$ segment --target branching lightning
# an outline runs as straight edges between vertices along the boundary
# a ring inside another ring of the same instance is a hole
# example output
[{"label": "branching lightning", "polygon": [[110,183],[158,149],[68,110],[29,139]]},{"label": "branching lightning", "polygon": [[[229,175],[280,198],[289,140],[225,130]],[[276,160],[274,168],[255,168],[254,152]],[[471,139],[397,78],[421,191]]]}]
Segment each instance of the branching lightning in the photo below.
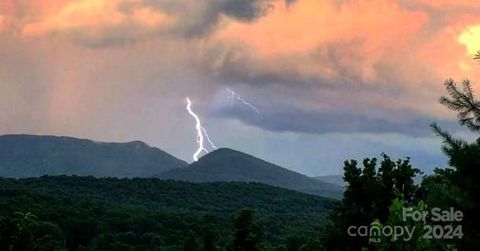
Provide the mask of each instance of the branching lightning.
[{"label": "branching lightning", "polygon": [[195,119],[195,127],[197,135],[196,139],[198,144],[198,148],[194,154],[193,155],[193,160],[198,162],[199,156],[202,152],[209,153],[208,149],[204,146],[205,139],[207,139],[207,141],[211,146],[214,149],[218,149],[215,145],[211,140],[205,128],[202,126],[201,121],[197,114],[195,114],[191,108],[192,104],[192,103],[189,97],[186,97],[185,99],[187,103],[186,109],[191,116]]},{"label": "branching lightning", "polygon": [[205,128],[203,127],[201,127],[201,128],[203,132],[205,137],[212,148],[216,150],[217,148],[215,144],[213,143],[208,134]]},{"label": "branching lightning", "polygon": [[[206,129],[202,125],[201,121],[199,117],[192,109],[192,102],[189,97],[185,98],[187,104],[186,109],[190,115],[195,119],[196,140],[198,147],[194,153],[192,157],[194,161],[198,161],[199,157],[202,153],[209,153],[209,151],[205,145],[206,141],[212,149],[217,149],[217,146],[213,142],[209,136]],[[238,94],[234,91],[228,88],[225,88],[229,95],[228,97],[231,102],[235,100],[239,101],[251,109],[258,114],[260,114],[260,112],[255,106],[250,103],[246,101]]]},{"label": "branching lightning", "polygon": [[229,99],[232,101],[236,99],[242,103],[247,106],[258,114],[260,114],[260,112],[255,106],[250,103],[246,101],[238,94],[234,91],[228,88],[226,88],[226,90],[229,94]]}]

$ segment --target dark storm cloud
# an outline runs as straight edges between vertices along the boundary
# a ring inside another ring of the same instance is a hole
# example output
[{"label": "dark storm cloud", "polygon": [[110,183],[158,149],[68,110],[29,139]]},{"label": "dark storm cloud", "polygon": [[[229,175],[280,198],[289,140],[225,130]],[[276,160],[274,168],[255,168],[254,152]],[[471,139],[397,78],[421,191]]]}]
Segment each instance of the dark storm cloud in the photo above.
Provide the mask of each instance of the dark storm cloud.
[{"label": "dark storm cloud", "polygon": [[[235,118],[240,120],[247,124],[257,126],[269,131],[286,132],[295,132],[321,134],[332,133],[395,133],[417,137],[434,136],[429,125],[437,119],[409,111],[392,111],[390,118],[386,117],[372,117],[361,112],[347,111],[327,111],[307,110],[290,106],[286,106],[278,107],[277,105],[275,110],[267,111],[263,110],[260,115],[254,114],[245,107],[237,106],[232,108],[219,110],[215,115],[222,117]],[[445,128],[450,130],[459,129],[454,120],[443,120],[438,122]]]},{"label": "dark storm cloud", "polygon": [[196,37],[205,35],[212,31],[219,22],[220,16],[224,15],[239,21],[246,22],[250,22],[266,14],[273,7],[272,0],[200,0],[196,6],[188,6],[186,2],[177,0],[173,1],[156,1],[146,0],[145,2],[133,5],[136,7],[148,6],[160,11],[171,14],[181,20],[176,26],[169,30],[168,33],[187,37]]},{"label": "dark storm cloud", "polygon": [[268,9],[273,7],[268,1],[262,0],[226,0],[223,5],[223,11],[225,14],[241,20],[249,21],[259,17],[265,14],[268,10]]}]

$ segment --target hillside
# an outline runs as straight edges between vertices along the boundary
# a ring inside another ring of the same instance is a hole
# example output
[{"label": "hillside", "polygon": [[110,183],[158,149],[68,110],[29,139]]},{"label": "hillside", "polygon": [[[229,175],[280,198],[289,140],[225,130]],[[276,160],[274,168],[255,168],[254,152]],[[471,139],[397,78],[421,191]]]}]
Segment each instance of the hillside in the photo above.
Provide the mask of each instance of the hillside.
[{"label": "hillside", "polygon": [[172,156],[165,152],[139,141],[124,143],[108,143],[67,137],[22,135],[6,135],[0,137],[0,177],[35,177],[43,175],[90,175],[100,177],[110,176],[115,177],[147,177],[175,168],[186,166],[187,163]]},{"label": "hillside", "polygon": [[327,175],[325,176],[320,176],[314,177],[314,179],[322,181],[333,184],[344,187],[346,184],[343,179],[343,176],[341,175]]},{"label": "hillside", "polygon": [[171,170],[154,176],[163,179],[167,179],[180,180],[194,182],[235,181],[252,182],[258,182],[289,189],[322,196],[338,198],[342,195],[342,187],[314,179],[267,162],[244,153],[224,148],[212,152],[206,155],[198,161],[193,163],[187,167]]},{"label": "hillside", "polygon": [[[298,234],[299,238],[306,238],[317,235],[316,231],[324,224],[326,214],[332,207],[332,200],[257,183],[211,183],[197,184],[184,182],[142,178],[127,179],[59,176],[53,177],[18,179],[20,180],[0,178],[0,237],[5,237],[9,235],[8,229],[1,225],[3,216],[17,217],[15,212],[30,213],[36,215],[44,234],[48,234],[59,245],[65,245],[71,250],[77,250],[78,246],[89,246],[88,250],[167,250],[161,247],[173,247],[169,250],[177,250],[187,236],[195,236],[200,238],[206,229],[212,229],[217,243],[222,247],[230,240],[233,216],[242,208],[254,209],[265,234],[263,239],[268,243],[279,245],[292,236]],[[134,246],[138,249],[127,249]]]}]

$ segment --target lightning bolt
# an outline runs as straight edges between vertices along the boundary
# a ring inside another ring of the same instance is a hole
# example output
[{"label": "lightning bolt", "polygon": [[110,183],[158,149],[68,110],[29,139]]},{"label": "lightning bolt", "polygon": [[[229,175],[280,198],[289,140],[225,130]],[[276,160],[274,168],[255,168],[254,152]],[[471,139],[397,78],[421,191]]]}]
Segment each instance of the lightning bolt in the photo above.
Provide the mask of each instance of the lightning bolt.
[{"label": "lightning bolt", "polygon": [[195,119],[195,127],[197,135],[196,140],[197,140],[198,148],[193,155],[193,160],[198,162],[199,156],[202,152],[209,153],[208,149],[204,146],[205,138],[214,150],[218,148],[215,145],[211,140],[205,128],[202,126],[201,121],[197,114],[194,113],[191,107],[192,103],[189,97],[186,97],[185,99],[187,103],[186,109],[191,116]]},{"label": "lightning bolt", "polygon": [[208,134],[205,128],[203,127],[201,127],[201,128],[203,132],[205,137],[212,148],[216,150],[217,148],[215,144],[213,143]]},{"label": "lightning bolt", "polygon": [[229,94],[229,100],[232,101],[236,99],[242,103],[247,106],[258,114],[260,114],[260,112],[255,106],[250,103],[246,101],[238,94],[234,91],[228,88],[226,88],[226,90]]}]

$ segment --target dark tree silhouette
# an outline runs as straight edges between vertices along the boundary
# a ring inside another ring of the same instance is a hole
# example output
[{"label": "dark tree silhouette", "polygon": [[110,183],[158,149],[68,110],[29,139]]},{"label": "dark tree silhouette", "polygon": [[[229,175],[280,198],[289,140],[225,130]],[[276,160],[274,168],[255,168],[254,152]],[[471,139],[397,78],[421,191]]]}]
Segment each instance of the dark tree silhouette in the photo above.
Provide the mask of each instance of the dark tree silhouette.
[{"label": "dark tree silhouette", "polygon": [[197,240],[193,234],[190,234],[186,237],[188,238],[185,238],[182,248],[183,251],[199,251],[200,249],[200,245]]},{"label": "dark tree silhouette", "polygon": [[261,250],[260,245],[262,234],[260,227],[255,220],[255,212],[250,209],[242,209],[237,216],[234,221],[233,251],[254,251]]},{"label": "dark tree silhouette", "polygon": [[450,79],[444,83],[450,97],[444,97],[446,96],[440,98],[440,103],[446,106],[450,109],[457,112],[457,114],[460,124],[467,126],[471,130],[476,132],[480,130],[480,102],[475,99],[474,92],[472,88],[471,84],[469,80],[464,80],[462,83],[462,87],[459,87],[455,81]]},{"label": "dark tree silhouette", "polygon": [[385,223],[389,216],[389,208],[395,198],[402,199],[409,205],[414,202],[414,196],[417,190],[418,186],[414,184],[413,179],[416,175],[420,173],[420,170],[412,167],[408,158],[404,160],[393,161],[386,155],[382,153],[382,160],[377,172],[377,159],[364,159],[362,164],[363,168],[358,166],[357,161],[353,160],[344,162],[344,180],[348,185],[345,191],[343,199],[336,207],[330,216],[332,223],[322,234],[322,240],[326,250],[362,250],[362,248],[374,248],[369,242],[368,238],[349,236],[347,231],[350,226],[357,226],[370,225],[375,219]]},{"label": "dark tree silhouette", "polygon": [[218,235],[218,231],[214,229],[215,228],[209,226],[209,227],[204,228],[202,235],[203,247],[204,251],[216,251],[217,249],[216,243],[217,241]]},{"label": "dark tree silhouette", "polygon": [[[449,166],[452,168],[442,169],[436,169],[433,176],[425,178],[422,184],[422,190],[426,191],[426,198],[430,207],[444,207],[442,208],[454,207],[464,212],[463,231],[465,235],[458,245],[461,250],[480,250],[480,217],[478,213],[480,210],[480,197],[478,193],[480,190],[479,176],[480,162],[480,137],[477,138],[475,142],[469,142],[460,138],[455,138],[452,134],[445,130],[441,129],[438,125],[434,123],[431,128],[444,140],[443,150],[449,158]],[[452,110],[456,112],[460,124],[466,127],[472,132],[478,136],[480,132],[480,101],[475,98],[474,92],[471,84],[469,80],[463,80],[461,88],[451,79],[444,82],[448,93],[448,97],[442,97],[439,102]],[[474,59],[480,61],[480,52],[478,52]]]}]

